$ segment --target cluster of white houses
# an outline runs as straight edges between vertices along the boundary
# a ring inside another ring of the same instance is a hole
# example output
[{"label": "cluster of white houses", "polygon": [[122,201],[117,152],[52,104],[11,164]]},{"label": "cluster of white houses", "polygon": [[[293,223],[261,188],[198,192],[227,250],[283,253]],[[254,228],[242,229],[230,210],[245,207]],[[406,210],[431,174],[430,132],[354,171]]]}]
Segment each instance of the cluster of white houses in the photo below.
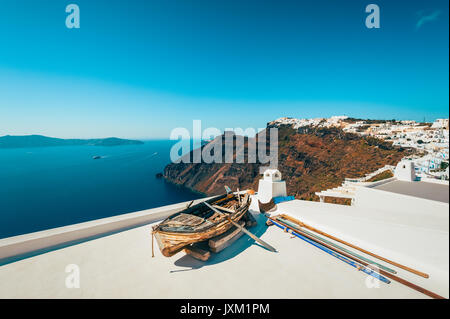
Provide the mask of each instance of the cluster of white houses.
[{"label": "cluster of white houses", "polygon": [[449,179],[448,167],[449,155],[449,119],[439,119],[430,125],[425,125],[412,121],[403,121],[395,124],[387,123],[371,126],[366,133],[385,140],[391,140],[395,145],[414,148],[423,151],[423,156],[412,158],[417,176],[429,178],[433,177],[441,179]]},{"label": "cluster of white houses", "polygon": [[353,120],[346,116],[333,116],[329,118],[298,119],[292,118],[281,118],[269,123],[276,125],[290,125],[295,129],[306,126],[321,127],[338,127],[349,133],[371,136],[385,140],[390,141],[395,145],[403,147],[408,147],[423,151],[421,156],[416,156],[412,158],[417,176],[420,177],[444,179],[449,179],[448,163],[449,161],[449,119],[438,119],[432,123],[419,123],[415,121],[385,121]]}]

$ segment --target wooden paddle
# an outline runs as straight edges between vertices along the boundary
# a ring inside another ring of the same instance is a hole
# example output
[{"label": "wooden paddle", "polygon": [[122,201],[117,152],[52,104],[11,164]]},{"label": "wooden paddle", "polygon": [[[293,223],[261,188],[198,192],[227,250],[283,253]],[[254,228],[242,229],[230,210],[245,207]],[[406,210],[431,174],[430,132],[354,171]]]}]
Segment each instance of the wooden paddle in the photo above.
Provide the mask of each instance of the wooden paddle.
[{"label": "wooden paddle", "polygon": [[385,258],[357,246],[345,241],[326,233],[293,218],[287,215],[282,214],[281,217],[285,219],[295,223],[300,226],[308,229],[316,233],[324,236],[341,243],[350,247],[358,250],[366,254],[393,265],[425,278],[429,278],[429,275],[420,271],[411,268]]},{"label": "wooden paddle", "polygon": [[259,243],[269,250],[273,252],[277,252],[277,250],[273,247],[256,236],[240,225],[234,221],[227,215],[225,213],[221,212],[217,209],[208,203],[207,202],[203,202],[203,203],[215,212],[222,215],[226,217],[228,221],[232,222],[231,223],[242,231],[257,242]]},{"label": "wooden paddle", "polygon": [[[268,217],[272,219],[281,224],[282,226],[291,228],[291,231],[297,232],[302,235],[334,251],[363,265],[363,266],[371,268],[371,263],[368,263],[360,258],[356,257],[353,255],[347,253],[348,251],[343,250],[342,247],[337,248],[330,245],[329,246],[330,242],[325,241],[321,238],[314,237],[307,233],[299,229],[294,228],[288,224],[284,223],[277,218]],[[437,294],[417,285],[395,275],[385,271],[382,269],[375,270],[375,271],[404,285],[435,299],[445,299],[445,298]]]}]

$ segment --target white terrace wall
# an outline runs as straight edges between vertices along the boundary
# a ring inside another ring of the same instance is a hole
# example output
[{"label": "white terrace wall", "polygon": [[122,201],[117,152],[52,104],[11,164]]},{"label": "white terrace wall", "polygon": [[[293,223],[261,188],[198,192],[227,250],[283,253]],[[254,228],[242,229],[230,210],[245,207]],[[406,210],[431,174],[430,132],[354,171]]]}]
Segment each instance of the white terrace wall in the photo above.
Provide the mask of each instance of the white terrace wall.
[{"label": "white terrace wall", "polygon": [[[190,201],[184,202],[141,211],[86,222],[57,228],[1,239],[0,240],[0,260],[58,246],[82,240],[100,236],[155,222],[164,219],[172,214],[185,208]],[[205,198],[194,201],[193,205],[204,200],[209,198]]]},{"label": "white terrace wall", "polygon": [[438,221],[443,221],[448,224],[448,216],[449,204],[447,203],[420,198],[371,188],[358,186],[356,190],[355,208],[371,210],[375,209],[384,211],[395,212],[398,216],[403,214],[413,218],[421,216],[427,216],[429,220],[437,221],[438,222],[432,228],[441,229],[448,231],[449,226],[447,225],[440,225]]}]

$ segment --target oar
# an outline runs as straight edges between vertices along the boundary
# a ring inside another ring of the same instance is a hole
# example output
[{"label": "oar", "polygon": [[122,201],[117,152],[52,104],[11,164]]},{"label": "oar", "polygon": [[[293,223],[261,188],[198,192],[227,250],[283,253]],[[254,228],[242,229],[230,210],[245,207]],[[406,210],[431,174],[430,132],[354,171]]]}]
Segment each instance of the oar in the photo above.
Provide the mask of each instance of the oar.
[{"label": "oar", "polygon": [[262,245],[269,250],[273,252],[277,252],[277,250],[273,247],[256,236],[250,232],[242,226],[235,222],[227,215],[217,209],[206,202],[202,202],[215,212],[224,216],[235,226],[241,230],[253,239]]},{"label": "oar", "polygon": [[286,215],[282,215],[280,216],[295,223],[314,232],[324,236],[341,243],[350,247],[358,250],[366,254],[398,267],[425,278],[429,278],[429,275],[427,274],[411,268],[385,258],[359,247],[340,239],[319,230],[315,228],[297,220]]},{"label": "oar", "polygon": [[319,241],[329,245],[340,250],[357,258],[366,262],[371,265],[376,265],[377,267],[389,272],[396,274],[396,271],[390,268],[364,257],[336,244],[310,232],[304,229],[299,229],[299,226],[292,222],[288,220],[284,219],[280,217],[274,217],[278,220],[286,225],[291,227],[292,229],[301,231],[312,238],[311,239],[319,240]]},{"label": "oar", "polygon": [[307,242],[314,246],[344,262],[360,271],[362,271],[367,274],[370,275],[387,284],[391,283],[388,279],[369,268],[364,266],[362,266],[352,260],[345,257],[341,254],[336,252],[336,250],[331,249],[323,244],[313,240],[307,236],[305,236],[302,232],[297,230],[291,229],[285,225],[281,222],[277,220],[270,218],[273,223],[280,228]]},{"label": "oar", "polygon": [[[381,269],[378,270],[380,275],[385,276],[398,282],[406,286],[424,294],[435,299],[445,299],[441,296],[424,288],[414,284],[404,279],[394,275]],[[309,236],[304,230],[297,230],[296,228],[292,228],[293,233],[297,232],[322,245],[346,257],[354,260],[366,267],[370,267],[370,264],[353,256],[349,254],[344,251],[339,250],[338,248],[334,248],[330,245],[327,244],[327,243]],[[286,228],[291,227],[287,224],[285,224],[277,218],[275,218],[277,222]],[[273,221],[275,219],[269,218]]]}]

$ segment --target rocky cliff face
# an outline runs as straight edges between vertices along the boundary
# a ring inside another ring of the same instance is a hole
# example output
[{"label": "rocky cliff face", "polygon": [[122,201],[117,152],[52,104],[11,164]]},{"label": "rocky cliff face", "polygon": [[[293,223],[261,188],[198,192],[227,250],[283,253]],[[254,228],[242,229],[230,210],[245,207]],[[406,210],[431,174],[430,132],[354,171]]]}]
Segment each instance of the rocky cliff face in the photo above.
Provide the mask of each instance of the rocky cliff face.
[{"label": "rocky cliff face", "polygon": [[[340,129],[335,127],[328,128],[309,126],[295,128],[291,125],[275,124],[271,121],[266,128],[278,127],[278,168],[281,172],[287,185],[288,195],[294,195],[297,199],[318,200],[314,194],[315,192],[339,186],[346,177],[361,177],[387,164],[394,165],[403,157],[411,154],[412,150],[393,147],[390,143],[377,139],[344,132]],[[244,189],[252,188],[256,190],[260,178],[259,171],[260,163],[234,163],[171,163],[165,167],[164,176],[168,181],[208,195],[224,193],[224,185],[228,185],[233,191],[237,188]],[[224,140],[223,135],[203,147],[207,147]],[[249,140],[245,139],[244,148],[246,152]],[[192,152],[185,156],[192,159]]]}]

